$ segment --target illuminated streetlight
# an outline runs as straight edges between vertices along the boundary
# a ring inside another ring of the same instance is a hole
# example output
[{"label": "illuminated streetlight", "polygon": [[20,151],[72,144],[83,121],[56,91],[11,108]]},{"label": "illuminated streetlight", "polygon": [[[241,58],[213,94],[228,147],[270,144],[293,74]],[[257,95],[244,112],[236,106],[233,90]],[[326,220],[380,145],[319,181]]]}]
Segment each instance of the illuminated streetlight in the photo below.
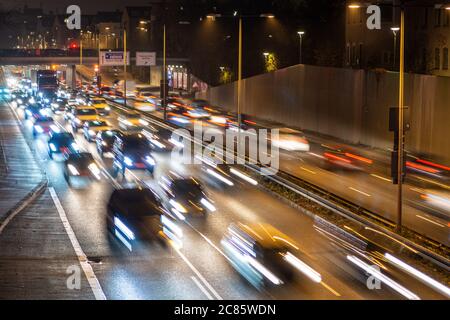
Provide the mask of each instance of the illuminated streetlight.
[{"label": "illuminated streetlight", "polygon": [[393,61],[393,69],[395,70],[396,63],[396,59],[397,43],[397,33],[400,29],[399,27],[395,26],[390,28],[393,33],[394,37]]},{"label": "illuminated streetlight", "polygon": [[263,13],[265,14],[260,14],[260,17],[263,18],[271,18],[269,19],[275,18],[275,15],[270,13]]},{"label": "illuminated streetlight", "polygon": [[306,32],[301,30],[296,33],[299,35],[299,64],[302,64],[302,38],[305,33]]},{"label": "illuminated streetlight", "polygon": [[355,4],[352,4],[348,5],[348,8],[353,9],[357,9],[361,7],[359,4],[353,3]]}]

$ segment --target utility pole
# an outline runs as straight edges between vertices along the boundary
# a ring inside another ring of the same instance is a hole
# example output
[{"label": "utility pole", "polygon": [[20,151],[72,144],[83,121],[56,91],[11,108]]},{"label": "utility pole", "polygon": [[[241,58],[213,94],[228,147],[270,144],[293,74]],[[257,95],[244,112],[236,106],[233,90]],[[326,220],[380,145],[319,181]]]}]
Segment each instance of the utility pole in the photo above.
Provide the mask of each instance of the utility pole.
[{"label": "utility pole", "polygon": [[164,22],[163,29],[163,76],[162,91],[163,95],[162,99],[164,114],[164,120],[167,120],[167,77],[166,56],[166,26]]},{"label": "utility pole", "polygon": [[399,114],[398,119],[399,123],[398,134],[398,144],[399,148],[398,153],[398,188],[397,219],[396,228],[397,232],[400,232],[402,227],[402,189],[403,179],[404,137],[404,34],[405,30],[404,21],[404,9],[401,5],[400,30],[400,57],[399,80]]},{"label": "utility pole", "polygon": [[241,89],[242,83],[241,85],[242,79],[242,17],[240,17],[239,20],[239,26],[238,47],[238,79],[237,98],[237,102],[238,124],[238,143],[240,143],[241,133]]},{"label": "utility pole", "polygon": [[124,50],[123,54],[124,68],[124,90],[123,94],[124,100],[124,106],[126,109],[127,103],[127,93],[126,95],[127,89],[127,40],[126,29],[124,25],[123,35],[124,33]]}]

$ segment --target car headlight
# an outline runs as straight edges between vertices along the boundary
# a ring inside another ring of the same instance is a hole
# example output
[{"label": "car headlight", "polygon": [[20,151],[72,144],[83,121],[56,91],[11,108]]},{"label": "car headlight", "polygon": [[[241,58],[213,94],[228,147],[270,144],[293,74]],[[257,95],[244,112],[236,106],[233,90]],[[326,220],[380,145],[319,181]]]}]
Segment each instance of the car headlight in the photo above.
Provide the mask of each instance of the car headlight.
[{"label": "car headlight", "polygon": [[132,166],[133,162],[129,157],[124,157],[124,163],[128,166]]},{"label": "car headlight", "polygon": [[20,104],[24,103],[23,102],[23,100],[21,99],[17,99],[17,103]]},{"label": "car headlight", "polygon": [[153,157],[149,156],[148,155],[145,159],[147,163],[148,163],[153,166],[156,164],[155,159],[154,161]]},{"label": "car headlight", "polygon": [[68,168],[72,175],[79,175],[79,171],[76,168],[76,167],[71,164],[68,164]]},{"label": "car headlight", "polygon": [[107,146],[109,145],[104,141],[100,142],[102,143],[102,145],[106,147]]},{"label": "car headlight", "polygon": [[36,132],[41,133],[43,132],[43,128],[41,126],[37,125],[35,125],[34,128]]},{"label": "car headlight", "polygon": [[90,136],[94,136],[95,135],[95,131],[91,130],[88,130],[88,132]]},{"label": "car headlight", "polygon": [[172,199],[168,202],[173,206],[173,208],[182,213],[187,213],[187,212],[186,208],[176,201]]},{"label": "car headlight", "polygon": [[76,144],[75,142],[71,144],[71,146],[75,151],[79,151],[80,149],[77,143]]},{"label": "car headlight", "polygon": [[217,211],[216,210],[215,206],[207,199],[206,198],[202,198],[200,202],[210,211],[213,212]]},{"label": "car headlight", "polygon": [[105,110],[110,111],[111,108],[108,106],[107,107],[106,105]]},{"label": "car headlight", "polygon": [[52,143],[50,143],[49,146],[51,150],[51,151],[56,152],[57,151],[56,146]]},{"label": "car headlight", "polygon": [[149,124],[146,120],[140,119],[139,118],[139,123],[145,126],[147,126]]},{"label": "car headlight", "polygon": [[81,122],[82,121],[78,118],[76,118],[74,119],[75,123],[80,124]]},{"label": "car headlight", "polygon": [[88,167],[88,168],[97,179],[100,179],[100,170],[96,163],[92,162],[94,163],[91,163]]}]

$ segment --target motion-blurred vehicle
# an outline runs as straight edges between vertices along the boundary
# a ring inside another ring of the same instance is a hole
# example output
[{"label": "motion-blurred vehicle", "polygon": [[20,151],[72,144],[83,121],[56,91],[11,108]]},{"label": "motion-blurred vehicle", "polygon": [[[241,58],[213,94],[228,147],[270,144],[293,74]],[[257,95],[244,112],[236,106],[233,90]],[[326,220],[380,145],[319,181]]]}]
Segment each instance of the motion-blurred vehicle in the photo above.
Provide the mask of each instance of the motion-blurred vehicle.
[{"label": "motion-blurred vehicle", "polygon": [[138,110],[146,112],[152,112],[156,110],[156,106],[152,103],[148,101],[142,100],[136,100],[132,102],[132,107]]},{"label": "motion-blurred vehicle", "polygon": [[106,116],[110,114],[111,108],[107,103],[105,99],[103,98],[96,97],[92,97],[88,99],[88,102],[97,110],[98,114],[102,116]]},{"label": "motion-blurred vehicle", "polygon": [[83,125],[83,134],[85,138],[88,142],[92,142],[96,137],[97,133],[100,131],[106,131],[111,130],[111,126],[107,121],[101,120],[92,120],[90,121],[86,121]]},{"label": "motion-blurred vehicle", "polygon": [[113,167],[115,176],[121,171],[123,176],[125,173],[125,169],[129,169],[146,170],[152,174],[153,174],[156,163],[151,154],[152,150],[148,140],[142,133],[125,133],[117,135],[114,141],[113,150],[114,158]]},{"label": "motion-blurred vehicle", "polygon": [[129,130],[138,131],[145,127],[149,124],[146,120],[142,119],[140,114],[138,112],[130,111],[129,112],[125,112],[123,113],[118,117],[119,127],[124,130]]},{"label": "motion-blurred vehicle", "polygon": [[325,150],[323,154],[325,160],[325,164],[328,169],[332,169],[339,168],[350,170],[365,170],[373,164],[373,160],[360,155],[356,152],[347,147],[342,147],[338,146],[334,147],[330,146],[324,146]]},{"label": "motion-blurred vehicle", "polygon": [[164,210],[159,198],[151,189],[143,188],[137,188],[133,189],[117,189],[113,191],[108,202],[107,209],[106,225],[108,230],[131,251],[135,250],[138,245],[139,241],[161,239],[168,240],[178,248],[182,247],[183,234],[182,230],[173,217]]},{"label": "motion-blurred vehicle", "polygon": [[96,136],[95,140],[98,153],[103,158],[106,153],[108,153],[112,152],[112,150],[115,138],[117,134],[121,134],[119,130],[107,130],[103,131],[99,131]]},{"label": "motion-blurred vehicle", "polygon": [[24,113],[24,118],[27,119],[32,119],[37,118],[45,114],[43,111],[42,106],[39,104],[35,103],[33,104],[29,104],[25,106]]},{"label": "motion-blurred vehicle", "polygon": [[71,185],[74,179],[86,181],[87,180],[93,180],[91,179],[100,180],[101,178],[101,171],[98,164],[93,157],[91,153],[85,152],[81,152],[77,153],[70,153],[64,163],[64,176],[68,184]]},{"label": "motion-blurred vehicle", "polygon": [[[407,173],[414,174],[412,175],[406,175],[407,179],[414,175],[418,177],[420,184],[424,186],[431,187],[434,185],[437,186],[441,183],[446,183],[450,182],[450,166],[442,164],[430,159],[425,155],[414,155],[410,153],[406,153],[405,165],[406,167]],[[433,183],[433,181],[438,183]]]},{"label": "motion-blurred vehicle", "polygon": [[57,98],[50,104],[51,110],[56,114],[58,114],[62,113],[66,110],[68,101],[66,98]]},{"label": "motion-blurred vehicle", "polygon": [[206,215],[204,214],[215,212],[216,210],[212,200],[207,196],[205,190],[198,180],[192,177],[182,177],[172,173],[171,174],[162,176],[158,182],[161,187],[162,192],[161,197],[163,200],[164,206],[177,217],[182,220],[185,220],[184,214],[196,215]]},{"label": "motion-blurred vehicle", "polygon": [[294,280],[295,272],[300,270],[316,283],[321,282],[321,276],[309,266],[298,258],[293,252],[300,250],[293,240],[269,224],[256,223],[250,224],[234,223],[229,226],[227,231],[221,242],[224,252],[231,261],[234,268],[253,285],[257,288],[261,288],[265,287],[269,288],[281,285]]},{"label": "motion-blurred vehicle", "polygon": [[85,122],[87,121],[91,121],[98,120],[100,119],[96,109],[94,107],[90,106],[78,106],[72,110],[72,117],[70,120],[73,131],[77,133],[78,129],[82,128]]},{"label": "motion-blurred vehicle", "polygon": [[288,128],[279,128],[279,134],[276,139],[273,135],[271,138],[271,143],[275,146],[281,149],[289,151],[296,151],[307,152],[311,149],[309,143],[301,131]]},{"label": "motion-blurred vehicle", "polygon": [[70,154],[75,153],[79,153],[80,149],[76,142],[74,137],[71,133],[67,132],[60,132],[50,131],[50,137],[48,141],[48,152],[50,159],[53,159],[55,154],[60,155],[66,157]]},{"label": "motion-blurred vehicle", "polygon": [[46,116],[40,116],[33,119],[33,127],[32,132],[34,137],[35,137],[39,134],[45,134],[49,133],[52,129],[54,126],[53,130],[55,131],[57,129],[55,124],[53,118]]},{"label": "motion-blurred vehicle", "polygon": [[314,221],[314,227],[319,234],[327,239],[331,243],[335,249],[333,263],[336,267],[346,271],[348,275],[360,281],[362,285],[367,286],[368,274],[382,286],[382,287],[411,300],[419,300],[420,298],[408,288],[404,287],[399,281],[404,279],[405,271],[409,272],[412,276],[417,276],[420,272],[394,256],[396,254],[409,252],[414,255],[416,251],[402,242],[394,239],[389,235],[368,227],[354,228],[347,226],[342,228],[316,215]]},{"label": "motion-blurred vehicle", "polygon": [[0,86],[0,98],[2,99],[9,100],[11,97],[11,92],[9,88],[5,86]]}]

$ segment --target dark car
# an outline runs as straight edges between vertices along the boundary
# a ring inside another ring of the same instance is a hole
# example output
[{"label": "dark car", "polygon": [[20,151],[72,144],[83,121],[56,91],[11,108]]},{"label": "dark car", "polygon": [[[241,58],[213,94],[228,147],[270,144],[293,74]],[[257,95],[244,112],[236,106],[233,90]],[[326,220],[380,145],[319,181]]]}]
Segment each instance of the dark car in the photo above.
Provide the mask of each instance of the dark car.
[{"label": "dark car", "polygon": [[151,154],[152,149],[151,148],[148,140],[142,133],[127,133],[125,134],[117,135],[113,145],[114,163],[113,161],[114,173],[117,175],[120,170],[125,175],[125,169],[129,169],[148,170],[152,175],[156,163]]},{"label": "dark car", "polygon": [[70,153],[65,161],[64,172],[64,176],[69,185],[72,183],[72,179],[76,178],[79,179],[95,179],[99,180],[101,176],[100,175],[100,169],[98,165],[93,157],[91,153],[85,152],[81,152],[77,153]]},{"label": "dark car", "polygon": [[43,114],[43,110],[41,105],[37,103],[33,103],[35,104],[29,104],[25,107],[24,114],[25,119],[30,119],[39,117]]},{"label": "dark car", "polygon": [[164,210],[158,197],[152,190],[145,188],[136,188],[134,189],[118,189],[113,191],[108,202],[107,209],[107,229],[126,246],[131,252],[137,244],[139,240],[167,239],[181,247],[183,234],[181,229],[171,215]]},{"label": "dark car", "polygon": [[68,105],[68,100],[65,98],[56,98],[51,104],[50,106],[53,112],[57,114],[62,113],[66,110],[66,108]]},{"label": "dark car", "polygon": [[299,249],[296,245],[294,241],[269,224],[255,223],[248,224],[236,223],[232,223],[229,227],[221,243],[225,253],[234,268],[253,285],[258,288],[265,287],[271,288],[292,281],[294,278],[296,270],[308,270],[308,274],[311,280],[317,283],[321,282],[321,275],[297,258]]},{"label": "dark car", "polygon": [[71,133],[67,132],[50,132],[50,137],[48,141],[48,148],[49,158],[53,159],[54,154],[60,154],[66,157],[70,154],[79,152],[79,147],[76,143],[74,137]]},{"label": "dark car", "polygon": [[112,150],[115,138],[117,134],[121,134],[119,130],[106,130],[102,131],[99,131],[96,136],[95,140],[98,153],[103,158],[105,153],[109,153],[113,151]]},{"label": "dark car", "polygon": [[[53,118],[46,116],[41,116],[38,116],[33,119],[33,135],[35,138],[38,134],[49,133],[52,129],[52,127],[56,127],[55,126]],[[52,130],[57,130],[55,129],[57,128],[54,129]]]},{"label": "dark car", "polygon": [[183,220],[183,214],[200,214],[204,215],[208,212],[213,212],[217,210],[206,194],[201,184],[195,178],[191,177],[188,178],[175,176],[169,175],[171,176],[164,176],[160,179],[159,183],[163,191],[162,197],[164,202],[165,207],[173,213],[179,218]]}]

